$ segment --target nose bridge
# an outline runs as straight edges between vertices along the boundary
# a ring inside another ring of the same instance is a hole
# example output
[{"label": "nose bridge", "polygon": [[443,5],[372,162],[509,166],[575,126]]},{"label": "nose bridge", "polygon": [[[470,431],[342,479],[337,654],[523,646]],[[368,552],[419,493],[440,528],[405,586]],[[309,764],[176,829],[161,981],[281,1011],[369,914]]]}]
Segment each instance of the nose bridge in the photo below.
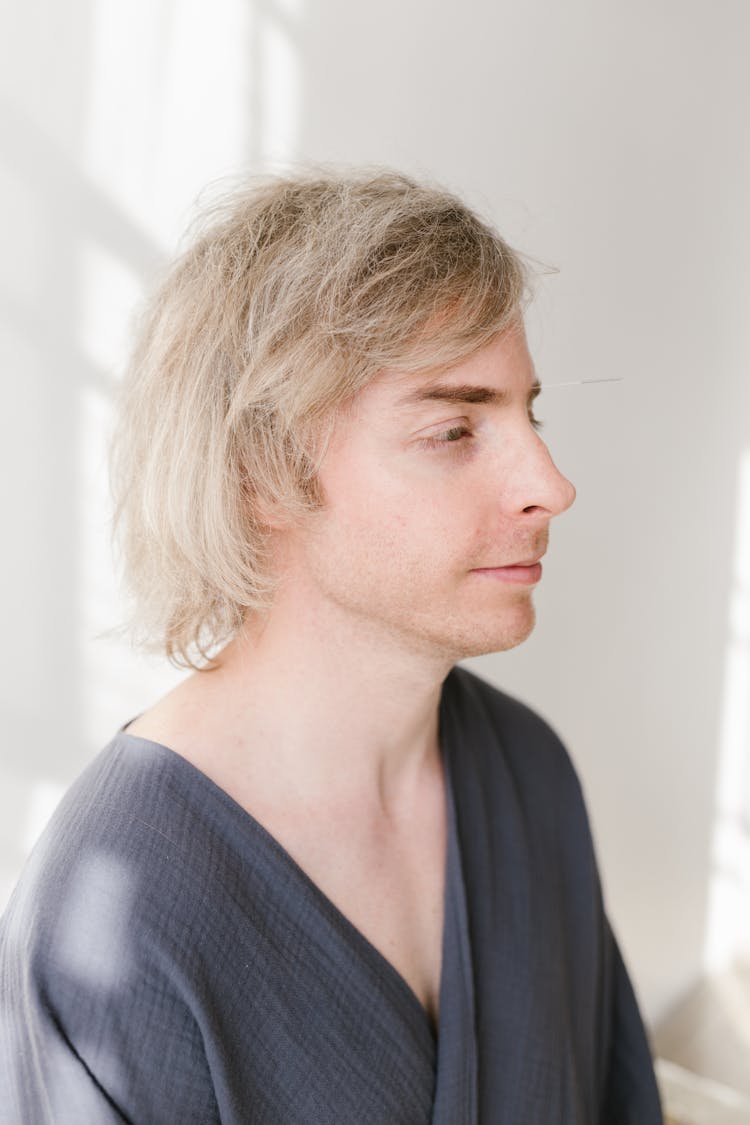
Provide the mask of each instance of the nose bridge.
[{"label": "nose bridge", "polygon": [[518,459],[517,472],[512,475],[515,482],[512,500],[513,505],[517,510],[530,511],[543,510],[547,516],[560,514],[569,508],[575,500],[576,492],[574,486],[557,468],[546,444],[536,432],[531,430],[515,452]]}]

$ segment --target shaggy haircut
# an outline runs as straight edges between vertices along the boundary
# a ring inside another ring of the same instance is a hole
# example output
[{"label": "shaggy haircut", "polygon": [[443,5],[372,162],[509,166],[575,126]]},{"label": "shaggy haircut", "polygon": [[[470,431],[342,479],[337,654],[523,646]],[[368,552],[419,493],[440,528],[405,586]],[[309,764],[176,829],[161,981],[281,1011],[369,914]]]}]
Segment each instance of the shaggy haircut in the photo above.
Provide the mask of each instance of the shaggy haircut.
[{"label": "shaggy haircut", "polygon": [[115,539],[132,610],[129,626],[140,645],[165,653],[175,666],[210,668],[212,654],[238,631],[246,615],[267,612],[278,584],[271,569],[270,531],[260,514],[266,504],[290,520],[303,519],[325,508],[317,473],[338,414],[377,373],[385,369],[405,374],[457,364],[508,328],[530,298],[531,261],[509,247],[499,234],[449,192],[384,168],[334,169],[317,167],[293,174],[254,178],[207,208],[194,226],[188,247],[167,271],[141,316],[131,364],[122,385],[111,459]]}]

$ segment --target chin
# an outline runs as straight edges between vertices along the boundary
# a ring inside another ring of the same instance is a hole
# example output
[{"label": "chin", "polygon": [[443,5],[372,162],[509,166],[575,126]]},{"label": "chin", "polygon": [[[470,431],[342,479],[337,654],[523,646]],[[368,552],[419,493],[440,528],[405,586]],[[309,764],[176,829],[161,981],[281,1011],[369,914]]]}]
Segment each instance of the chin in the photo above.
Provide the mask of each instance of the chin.
[{"label": "chin", "polygon": [[514,611],[502,615],[502,619],[484,617],[478,621],[469,629],[465,621],[461,622],[460,627],[444,638],[445,647],[456,661],[472,657],[507,651],[523,643],[533,631],[536,621],[535,607],[530,599],[523,605],[517,606]]},{"label": "chin", "polygon": [[460,659],[479,656],[508,651],[522,644],[530,636],[533,626],[521,633],[505,634],[501,636],[489,637],[485,639],[479,638],[473,644],[464,646]]}]

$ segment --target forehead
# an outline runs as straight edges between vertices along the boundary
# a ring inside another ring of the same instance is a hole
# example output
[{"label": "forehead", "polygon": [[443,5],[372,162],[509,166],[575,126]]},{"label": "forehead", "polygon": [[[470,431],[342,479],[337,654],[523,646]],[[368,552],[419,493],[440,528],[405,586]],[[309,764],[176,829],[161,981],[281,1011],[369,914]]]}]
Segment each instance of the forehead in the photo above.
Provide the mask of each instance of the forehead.
[{"label": "forehead", "polygon": [[413,373],[382,371],[366,390],[371,390],[371,397],[379,403],[406,415],[441,403],[452,404],[506,405],[520,394],[535,398],[541,389],[522,326],[504,333],[465,359],[446,367]]}]

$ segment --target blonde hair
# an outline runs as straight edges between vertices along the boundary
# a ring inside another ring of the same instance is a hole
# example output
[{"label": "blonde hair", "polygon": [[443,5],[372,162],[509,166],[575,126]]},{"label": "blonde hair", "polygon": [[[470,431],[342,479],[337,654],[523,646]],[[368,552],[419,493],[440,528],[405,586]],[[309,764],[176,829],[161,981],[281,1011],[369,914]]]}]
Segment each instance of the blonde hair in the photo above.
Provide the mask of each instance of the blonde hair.
[{"label": "blonde hair", "polygon": [[325,506],[316,475],[337,414],[381,369],[406,373],[458,363],[507,328],[529,298],[531,272],[526,260],[451,193],[387,169],[334,170],[315,168],[289,175],[259,177],[226,195],[200,217],[189,246],[168,270],[142,315],[131,364],[122,385],[111,465],[115,510],[114,524],[126,585],[133,599],[132,629],[146,648],[162,650],[174,664],[195,668],[210,665],[210,653],[233,636],[247,614],[267,612],[277,585],[270,565],[269,532],[259,513],[268,503],[294,521]]}]

